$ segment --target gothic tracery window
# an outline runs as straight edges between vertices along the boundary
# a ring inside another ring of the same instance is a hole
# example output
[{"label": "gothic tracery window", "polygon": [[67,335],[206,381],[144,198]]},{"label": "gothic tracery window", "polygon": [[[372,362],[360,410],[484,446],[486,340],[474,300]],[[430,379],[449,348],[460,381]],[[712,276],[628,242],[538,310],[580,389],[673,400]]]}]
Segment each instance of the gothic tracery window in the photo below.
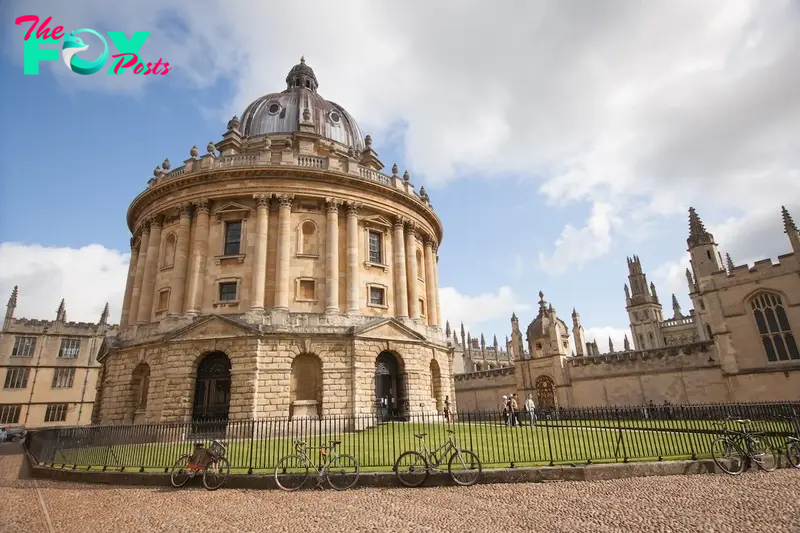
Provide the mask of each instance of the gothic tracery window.
[{"label": "gothic tracery window", "polygon": [[762,292],[754,296],[750,301],[751,306],[762,343],[769,361],[800,360],[800,352],[788,321],[784,305],[780,296],[774,293]]}]

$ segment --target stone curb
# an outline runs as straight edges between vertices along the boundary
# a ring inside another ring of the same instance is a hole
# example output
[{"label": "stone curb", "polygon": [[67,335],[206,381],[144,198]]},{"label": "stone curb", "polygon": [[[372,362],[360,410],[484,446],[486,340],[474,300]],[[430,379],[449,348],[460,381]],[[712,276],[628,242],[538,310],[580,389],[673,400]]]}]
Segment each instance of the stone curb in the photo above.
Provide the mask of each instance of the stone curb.
[{"label": "stone curb", "polygon": [[[556,481],[585,481],[608,480],[638,477],[721,473],[712,460],[691,461],[641,462],[572,466],[507,468],[483,470],[479,484],[528,483]],[[168,473],[108,472],[53,468],[30,464],[30,473],[34,478],[64,481],[139,486],[171,486]],[[225,488],[250,489],[277,489],[273,476],[262,474],[247,475],[231,473],[225,484]],[[357,487],[397,487],[401,486],[393,472],[366,472],[361,474]],[[447,473],[430,475],[423,486],[454,486],[455,484]],[[194,484],[201,486],[200,478],[191,481],[187,486]],[[314,488],[315,484],[312,478],[305,488]]]}]

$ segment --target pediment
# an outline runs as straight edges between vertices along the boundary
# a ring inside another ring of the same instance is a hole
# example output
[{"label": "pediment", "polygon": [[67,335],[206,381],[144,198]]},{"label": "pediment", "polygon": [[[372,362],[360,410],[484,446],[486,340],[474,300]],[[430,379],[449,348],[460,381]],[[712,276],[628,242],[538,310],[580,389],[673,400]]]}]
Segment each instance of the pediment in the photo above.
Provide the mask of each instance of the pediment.
[{"label": "pediment", "polygon": [[246,219],[249,216],[251,208],[235,202],[228,202],[215,210],[214,214],[218,221],[222,220],[223,217],[227,215],[236,215]]},{"label": "pediment", "polygon": [[378,215],[370,215],[372,216],[367,216],[362,219],[366,225],[376,226],[381,227],[387,229],[391,229],[392,225],[387,219],[382,216]]},{"label": "pediment", "polygon": [[370,324],[354,332],[357,338],[366,338],[384,340],[415,341],[424,341],[428,340],[424,336],[394,319],[385,319],[385,320]]},{"label": "pediment", "polygon": [[202,318],[174,333],[166,339],[169,341],[175,342],[224,338],[247,337],[261,334],[259,330],[256,326],[251,326],[221,315],[211,315]]}]

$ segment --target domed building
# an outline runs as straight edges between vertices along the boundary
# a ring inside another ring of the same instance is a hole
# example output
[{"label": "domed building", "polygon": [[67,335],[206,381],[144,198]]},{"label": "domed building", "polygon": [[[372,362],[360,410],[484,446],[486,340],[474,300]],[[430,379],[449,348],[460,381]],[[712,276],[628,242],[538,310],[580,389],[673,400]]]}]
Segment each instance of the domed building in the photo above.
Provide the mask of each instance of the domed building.
[{"label": "domed building", "polygon": [[181,167],[174,168],[168,159],[156,167],[146,189],[133,200],[127,215],[132,253],[118,335],[106,338],[99,356],[102,366],[92,421],[103,424],[173,421],[237,420],[276,416],[296,418],[367,414],[402,418],[416,412],[441,411],[445,395],[453,398],[452,353],[443,340],[438,302],[437,249],[444,231],[423,187],[416,191],[407,172],[400,175],[396,165],[386,174],[368,135],[364,138],[356,121],[344,108],[319,96],[316,73],[302,60],[288,72],[285,91],[262,95],[229,121],[220,141],[208,143],[203,155],[195,145]]}]

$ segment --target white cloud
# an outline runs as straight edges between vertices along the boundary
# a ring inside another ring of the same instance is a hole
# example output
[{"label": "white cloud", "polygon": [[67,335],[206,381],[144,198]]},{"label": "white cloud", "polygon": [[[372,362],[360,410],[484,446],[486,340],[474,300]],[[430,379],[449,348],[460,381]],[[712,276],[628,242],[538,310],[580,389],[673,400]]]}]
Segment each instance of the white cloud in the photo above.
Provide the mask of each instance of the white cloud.
[{"label": "white cloud", "polygon": [[[642,239],[654,218],[684,214],[689,203],[747,213],[757,204],[800,203],[798,160],[800,146],[800,48],[795,43],[800,14],[792,0],[731,0],[592,3],[564,1],[498,4],[490,10],[476,0],[389,3],[354,0],[345,7],[329,2],[237,3],[197,0],[189,11],[179,0],[145,0],[115,5],[113,10],[100,0],[63,3],[29,0],[26,11],[50,15],[64,27],[152,31],[142,55],[169,60],[175,69],[162,80],[130,76],[75,76],[58,61],[50,65],[61,84],[72,89],[135,92],[170,79],[202,88],[225,78],[232,82],[233,98],[218,105],[220,125],[263,92],[280,91],[287,71],[303,53],[316,71],[322,95],[349,108],[380,149],[393,125],[404,124],[405,167],[433,187],[466,174],[490,179],[515,173],[537,182],[535,187],[555,205],[591,202],[593,215],[584,229],[566,224],[552,254],[542,256],[542,265],[555,274],[605,255],[616,235]],[[8,51],[20,61],[22,28],[15,28]],[[186,139],[187,147],[207,139]]]},{"label": "white cloud", "polygon": [[61,248],[5,242],[0,244],[0,263],[3,267],[0,274],[0,295],[10,295],[15,285],[19,287],[18,303],[15,316],[29,318],[54,320],[61,298],[65,299],[67,319],[71,321],[97,322],[107,301],[110,307],[109,323],[118,323],[122,304],[130,255],[95,244],[76,249],[65,247]]},{"label": "white cloud", "polygon": [[524,312],[530,309],[530,305],[519,301],[519,297],[509,286],[503,286],[495,293],[485,293],[475,296],[461,294],[458,290],[452,287],[441,288],[439,292],[440,306],[443,321],[448,319],[452,327],[457,328],[462,321],[467,329],[494,319],[509,319],[512,312]]},{"label": "white cloud", "polygon": [[579,230],[568,223],[555,243],[555,249],[550,256],[540,252],[538,266],[550,274],[555,276],[563,274],[573,265],[580,268],[588,262],[604,255],[609,251],[612,239],[611,230],[622,223],[613,205],[603,203],[594,203],[591,214],[584,227]]},{"label": "white cloud", "polygon": [[[597,341],[598,348],[601,353],[607,353],[609,349],[608,339],[611,338],[615,351],[622,351],[624,348],[624,338],[626,334],[631,344],[631,348],[633,348],[633,342],[629,328],[607,327],[591,327],[584,330],[586,342]],[[574,337],[571,337],[571,345],[574,345]]]}]

